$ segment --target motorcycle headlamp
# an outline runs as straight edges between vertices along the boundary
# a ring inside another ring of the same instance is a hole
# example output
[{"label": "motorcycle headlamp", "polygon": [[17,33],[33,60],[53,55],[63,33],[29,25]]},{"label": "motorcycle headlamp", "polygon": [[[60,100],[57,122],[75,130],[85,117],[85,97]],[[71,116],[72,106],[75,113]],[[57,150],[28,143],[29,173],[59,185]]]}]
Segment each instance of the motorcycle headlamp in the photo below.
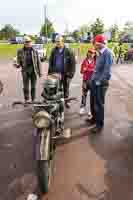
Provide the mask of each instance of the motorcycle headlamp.
[{"label": "motorcycle headlamp", "polygon": [[44,128],[48,128],[50,125],[51,120],[49,119],[51,119],[49,114],[45,111],[39,111],[39,112],[35,114],[33,118],[33,122],[36,128],[40,128],[38,129]]}]

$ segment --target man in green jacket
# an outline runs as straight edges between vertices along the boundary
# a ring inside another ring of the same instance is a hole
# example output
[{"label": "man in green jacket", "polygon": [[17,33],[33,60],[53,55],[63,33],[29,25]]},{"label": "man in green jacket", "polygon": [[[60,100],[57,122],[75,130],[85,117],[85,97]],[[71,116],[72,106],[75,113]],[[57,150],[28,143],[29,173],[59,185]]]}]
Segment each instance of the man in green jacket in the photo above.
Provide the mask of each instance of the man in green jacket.
[{"label": "man in green jacket", "polygon": [[31,98],[32,102],[35,101],[36,95],[36,88],[37,78],[38,76],[41,77],[41,63],[38,54],[32,47],[32,41],[30,37],[26,36],[25,35],[24,42],[24,46],[23,48],[18,50],[17,55],[17,62],[18,68],[20,68],[22,69],[23,87],[24,98],[26,103],[29,102],[30,98],[29,95],[29,91],[30,81],[31,83]]},{"label": "man in green jacket", "polygon": [[[48,72],[49,74],[54,73],[60,73],[62,77],[62,82],[64,90],[64,98],[68,98],[69,96],[69,91],[70,83],[75,73],[76,67],[76,62],[75,57],[73,53],[70,49],[65,46],[63,37],[59,35],[59,36],[56,37],[56,47],[52,50],[49,61],[49,70]],[[69,106],[66,102],[66,107],[69,108]]]}]

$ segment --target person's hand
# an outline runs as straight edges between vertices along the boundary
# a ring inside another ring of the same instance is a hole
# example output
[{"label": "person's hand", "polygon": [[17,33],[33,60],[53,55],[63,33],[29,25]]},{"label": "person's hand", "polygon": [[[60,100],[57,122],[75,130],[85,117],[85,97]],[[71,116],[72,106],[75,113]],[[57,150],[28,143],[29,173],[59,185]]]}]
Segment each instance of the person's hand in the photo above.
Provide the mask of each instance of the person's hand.
[{"label": "person's hand", "polygon": [[99,81],[97,81],[95,82],[96,86],[100,86],[101,84],[101,82]]},{"label": "person's hand", "polygon": [[13,64],[14,67],[18,69],[19,67],[20,69],[20,65],[16,64]]},{"label": "person's hand", "polygon": [[83,67],[83,72],[86,72],[87,70],[86,66],[84,69]]}]

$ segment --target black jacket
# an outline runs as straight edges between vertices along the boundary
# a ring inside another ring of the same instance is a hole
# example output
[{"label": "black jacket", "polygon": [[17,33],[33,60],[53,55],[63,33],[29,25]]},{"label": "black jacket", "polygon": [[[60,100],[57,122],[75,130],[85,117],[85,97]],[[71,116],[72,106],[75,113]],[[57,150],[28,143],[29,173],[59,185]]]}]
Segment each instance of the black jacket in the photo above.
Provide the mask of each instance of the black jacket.
[{"label": "black jacket", "polygon": [[[73,78],[74,75],[76,70],[76,62],[74,53],[69,49],[65,47],[64,52],[64,75],[69,76],[67,77]],[[56,51],[58,50],[56,46],[52,51],[49,59],[49,69],[48,73],[51,74],[49,73],[53,73],[55,72],[56,74],[55,62],[56,62],[55,58],[56,60],[55,54],[56,56]]]}]

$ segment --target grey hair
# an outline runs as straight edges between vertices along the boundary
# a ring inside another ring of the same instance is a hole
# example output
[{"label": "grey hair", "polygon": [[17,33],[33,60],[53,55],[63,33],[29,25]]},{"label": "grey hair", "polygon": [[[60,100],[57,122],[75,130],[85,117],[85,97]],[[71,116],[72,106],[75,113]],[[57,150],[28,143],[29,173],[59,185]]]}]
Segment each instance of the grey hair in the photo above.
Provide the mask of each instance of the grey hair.
[{"label": "grey hair", "polygon": [[62,35],[57,35],[55,39],[55,41],[59,41],[60,40],[64,41],[64,39]]}]

